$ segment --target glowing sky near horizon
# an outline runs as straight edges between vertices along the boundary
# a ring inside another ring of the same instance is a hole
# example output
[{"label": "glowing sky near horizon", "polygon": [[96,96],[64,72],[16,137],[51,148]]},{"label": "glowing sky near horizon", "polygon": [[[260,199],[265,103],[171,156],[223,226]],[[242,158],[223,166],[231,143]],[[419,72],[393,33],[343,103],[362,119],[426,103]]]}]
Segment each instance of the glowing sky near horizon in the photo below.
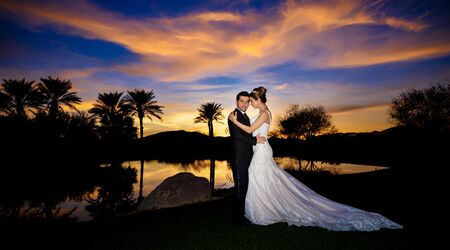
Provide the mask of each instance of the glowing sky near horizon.
[{"label": "glowing sky near horizon", "polygon": [[[361,132],[386,129],[392,125],[388,121],[388,109],[393,97],[408,89],[426,87],[433,83],[446,81],[450,75],[450,22],[448,1],[361,1],[357,0],[327,1],[228,1],[224,0],[142,1],[99,0],[22,1],[1,0],[0,5],[0,27],[2,31],[0,42],[0,78],[5,79],[19,79],[36,80],[50,76],[71,80],[83,103],[79,108],[84,111],[92,107],[99,93],[130,90],[136,88],[153,90],[160,105],[164,106],[163,120],[145,120],[145,135],[170,130],[207,131],[206,124],[193,124],[197,108],[203,103],[212,101],[223,104],[225,115],[232,110],[236,93],[263,85],[268,89],[268,105],[276,117],[282,115],[292,103],[303,107],[321,105],[330,113],[337,129],[342,132]],[[214,124],[216,135],[225,135],[226,122]]]}]

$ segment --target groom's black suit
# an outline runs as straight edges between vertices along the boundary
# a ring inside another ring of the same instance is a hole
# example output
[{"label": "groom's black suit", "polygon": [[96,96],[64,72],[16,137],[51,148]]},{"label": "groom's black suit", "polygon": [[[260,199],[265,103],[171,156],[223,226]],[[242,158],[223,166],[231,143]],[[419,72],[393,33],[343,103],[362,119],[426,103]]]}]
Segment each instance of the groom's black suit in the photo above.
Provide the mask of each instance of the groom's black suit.
[{"label": "groom's black suit", "polygon": [[[248,170],[253,154],[252,146],[256,145],[257,141],[255,137],[239,128],[230,120],[228,120],[228,125],[231,138],[230,163],[232,169],[235,188],[235,202],[233,214],[234,219],[240,220],[244,218],[245,208],[245,197],[247,192],[248,182]],[[242,112],[235,108],[235,113],[237,117],[237,120],[243,124],[250,126],[250,121],[247,115],[242,114]]]}]

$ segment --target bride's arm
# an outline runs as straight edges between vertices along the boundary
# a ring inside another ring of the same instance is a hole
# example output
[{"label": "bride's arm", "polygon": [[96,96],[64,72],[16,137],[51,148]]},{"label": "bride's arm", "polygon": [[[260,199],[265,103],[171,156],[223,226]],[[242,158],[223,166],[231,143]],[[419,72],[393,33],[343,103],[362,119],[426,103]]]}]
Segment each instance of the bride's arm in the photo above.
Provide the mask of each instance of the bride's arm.
[{"label": "bride's arm", "polygon": [[245,125],[241,123],[237,120],[237,116],[232,112],[229,117],[230,120],[237,126],[241,129],[248,133],[251,133],[261,126],[265,121],[267,121],[269,117],[267,112],[264,112],[260,114],[260,115],[254,123],[250,126]]}]

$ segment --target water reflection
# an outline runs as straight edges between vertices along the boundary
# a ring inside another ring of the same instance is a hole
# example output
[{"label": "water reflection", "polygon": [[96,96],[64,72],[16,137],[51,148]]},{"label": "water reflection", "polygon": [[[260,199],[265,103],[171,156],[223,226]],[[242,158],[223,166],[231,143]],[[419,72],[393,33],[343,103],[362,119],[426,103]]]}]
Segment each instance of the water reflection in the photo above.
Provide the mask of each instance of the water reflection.
[{"label": "water reflection", "polygon": [[[5,169],[0,186],[0,218],[27,218],[50,219],[61,218],[82,221],[113,216],[132,211],[143,197],[147,196],[153,190],[164,180],[180,172],[186,171],[200,177],[206,177],[215,189],[223,189],[233,187],[232,171],[227,161],[221,160],[196,160],[181,162],[164,162],[156,160],[149,161],[130,161],[121,163],[98,165],[91,163],[82,164],[65,168],[55,168],[30,170],[25,177],[14,171],[10,173]],[[310,161],[289,157],[276,157],[275,161],[281,167],[290,171],[303,172],[326,172],[330,174],[350,174],[385,169],[385,167],[342,163],[338,164],[316,161]],[[16,180],[7,176],[17,176]]]},{"label": "water reflection", "polygon": [[275,159],[276,163],[282,168],[292,170],[306,172],[328,172],[333,175],[353,174],[360,173],[375,171],[379,170],[388,169],[388,167],[384,167],[378,166],[357,164],[345,163],[333,163],[322,161],[305,160],[291,157],[279,157]]},{"label": "water reflection", "polygon": [[[160,184],[163,180],[180,172],[185,171],[190,172],[199,177],[211,178],[211,160],[199,160],[183,162],[163,162],[156,160],[144,161],[144,168],[142,188],[142,193],[146,196]],[[345,163],[340,164],[317,161],[306,160],[290,157],[275,157],[274,159],[279,166],[286,169],[298,171],[319,172],[328,172],[331,174],[348,174],[368,172],[377,170],[386,169],[386,167]],[[231,168],[227,161],[219,160],[215,160],[214,172],[214,189],[234,187]],[[124,164],[137,169],[141,169],[140,165],[140,161],[131,161]],[[135,183],[135,191],[141,188]]]},{"label": "water reflection", "polygon": [[96,218],[111,217],[120,214],[127,213],[133,211],[137,204],[134,194],[134,189],[133,184],[137,183],[137,169],[130,167],[124,167],[119,164],[111,164],[111,165],[103,167],[95,192],[86,194],[85,199],[89,204],[85,208],[89,213],[91,217]]},{"label": "water reflection", "polygon": [[[190,172],[199,177],[204,177],[210,180],[211,176],[211,160],[197,160],[189,162],[180,162],[176,163],[172,162],[164,162],[153,160],[144,162],[143,183],[142,182],[143,187],[142,192],[144,196],[148,195],[153,190],[164,180],[167,178],[184,171]],[[234,184],[227,178],[227,174],[232,173],[227,161],[214,160],[214,188],[231,188]],[[124,164],[131,167],[136,169],[140,169],[140,161],[131,161]],[[139,190],[139,183],[134,185],[135,190]],[[137,175],[141,175],[140,171]]]},{"label": "water reflection", "polygon": [[139,186],[139,190],[138,203],[139,203],[144,199],[143,194],[143,180],[144,164],[144,160],[140,160],[140,175]]},{"label": "water reflection", "polygon": [[60,205],[68,200],[79,202],[83,200],[84,194],[94,191],[95,185],[94,181],[98,164],[90,163],[61,162],[57,160],[53,160],[40,164],[19,164],[13,167],[5,167],[1,169],[0,182],[0,220],[7,219],[11,220],[22,219],[32,220],[36,219],[43,220],[68,219],[73,220],[72,214],[77,210],[77,206],[68,207]]}]

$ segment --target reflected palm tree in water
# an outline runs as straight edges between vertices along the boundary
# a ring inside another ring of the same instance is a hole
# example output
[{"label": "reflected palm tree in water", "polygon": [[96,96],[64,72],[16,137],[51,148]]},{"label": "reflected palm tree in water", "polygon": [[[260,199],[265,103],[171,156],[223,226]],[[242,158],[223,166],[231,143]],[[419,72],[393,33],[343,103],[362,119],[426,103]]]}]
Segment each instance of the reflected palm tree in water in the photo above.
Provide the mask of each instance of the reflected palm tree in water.
[{"label": "reflected palm tree in water", "polygon": [[309,172],[318,172],[323,171],[322,169],[318,167],[315,161],[311,160],[308,160],[304,161],[300,160],[298,161],[299,165],[299,170]]},{"label": "reflected palm tree in water", "polygon": [[109,166],[101,168],[99,184],[95,192],[92,193],[85,196],[85,200],[87,200],[89,204],[86,209],[93,218],[99,218],[112,217],[121,214],[130,212],[134,210],[138,202],[134,199],[133,184],[137,182],[137,169],[130,167],[124,167],[120,164],[114,163]]},{"label": "reflected palm tree in water", "polygon": [[[297,159],[298,163],[298,169],[296,170],[309,173],[318,173],[325,174],[338,175],[342,173],[343,171],[342,169],[338,167],[339,163],[323,161]],[[327,165],[326,169],[323,165]]]},{"label": "reflected palm tree in water", "polygon": [[[303,172],[314,173],[318,173],[331,172],[328,170],[323,168],[322,164],[326,164],[335,165],[333,164],[328,162],[305,159],[298,158],[294,158],[286,157],[288,158],[276,159],[276,163],[285,169]],[[337,168],[336,171],[338,171]]]},{"label": "reflected palm tree in water", "polygon": [[138,203],[139,203],[144,199],[143,194],[143,182],[144,166],[144,161],[142,158],[140,161],[140,171],[139,186],[139,190]]}]

